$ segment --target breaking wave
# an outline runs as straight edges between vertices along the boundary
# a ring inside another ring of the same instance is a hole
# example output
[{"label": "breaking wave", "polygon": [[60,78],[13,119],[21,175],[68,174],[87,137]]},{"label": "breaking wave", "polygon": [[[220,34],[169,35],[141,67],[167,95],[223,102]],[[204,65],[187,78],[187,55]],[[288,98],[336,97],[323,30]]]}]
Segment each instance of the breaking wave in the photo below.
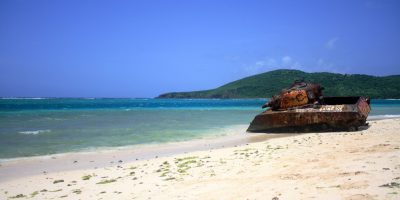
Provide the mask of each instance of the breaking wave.
[{"label": "breaking wave", "polygon": [[17,99],[26,100],[37,100],[48,99],[50,98],[38,97],[4,97],[0,98],[0,99],[9,100],[19,100]]},{"label": "breaking wave", "polygon": [[396,118],[400,118],[400,115],[393,115],[387,114],[389,115],[373,115],[368,117],[368,120],[385,119]]},{"label": "breaking wave", "polygon": [[51,132],[51,130],[35,130],[33,131],[23,131],[19,132],[20,134],[29,135],[38,135],[38,134]]}]

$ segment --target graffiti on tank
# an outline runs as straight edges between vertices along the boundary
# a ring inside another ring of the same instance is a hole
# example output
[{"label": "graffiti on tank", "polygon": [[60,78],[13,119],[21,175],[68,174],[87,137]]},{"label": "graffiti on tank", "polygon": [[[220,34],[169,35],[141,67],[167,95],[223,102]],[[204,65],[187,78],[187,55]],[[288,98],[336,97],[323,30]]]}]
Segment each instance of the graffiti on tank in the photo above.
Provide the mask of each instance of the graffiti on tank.
[{"label": "graffiti on tank", "polygon": [[325,111],[332,112],[338,112],[343,111],[344,105],[325,105],[323,106],[318,110],[323,112]]}]

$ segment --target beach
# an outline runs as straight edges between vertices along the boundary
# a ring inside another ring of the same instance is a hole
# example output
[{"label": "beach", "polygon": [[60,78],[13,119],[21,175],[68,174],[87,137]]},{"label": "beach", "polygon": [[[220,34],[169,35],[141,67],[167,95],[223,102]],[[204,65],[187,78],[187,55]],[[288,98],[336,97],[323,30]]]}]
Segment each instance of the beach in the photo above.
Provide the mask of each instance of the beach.
[{"label": "beach", "polygon": [[[400,199],[400,138],[397,133],[400,128],[400,119],[385,119],[369,121],[369,126],[360,131],[348,132],[311,133],[269,138],[259,138],[247,143],[232,143],[226,146],[219,146],[220,142],[212,147],[198,150],[187,148],[187,152],[171,151],[170,155],[161,154],[152,158],[132,158],[128,161],[129,149],[111,152],[75,153],[36,158],[10,160],[2,162],[0,168],[0,199],[159,199],[354,199]],[[21,173],[12,175],[12,168],[28,169],[39,166],[41,173],[32,172],[25,175]],[[58,165],[53,163],[63,163]]]},{"label": "beach", "polygon": [[400,28],[400,1],[357,0],[351,1],[210,1],[89,1],[49,0],[29,1],[1,0],[0,8],[0,200],[217,200],[400,200]]}]

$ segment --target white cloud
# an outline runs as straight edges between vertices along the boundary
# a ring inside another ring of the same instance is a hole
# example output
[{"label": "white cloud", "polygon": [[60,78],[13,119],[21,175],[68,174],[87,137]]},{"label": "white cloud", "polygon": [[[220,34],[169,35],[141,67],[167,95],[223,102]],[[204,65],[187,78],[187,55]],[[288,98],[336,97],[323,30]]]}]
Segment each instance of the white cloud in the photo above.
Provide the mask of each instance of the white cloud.
[{"label": "white cloud", "polygon": [[266,66],[269,67],[276,67],[277,63],[277,61],[276,60],[272,58],[268,58],[267,60],[266,58]]},{"label": "white cloud", "polygon": [[334,37],[330,39],[325,43],[325,47],[328,49],[332,49],[334,48],[336,44],[339,39],[338,37]]},{"label": "white cloud", "polygon": [[295,60],[291,57],[287,55],[285,56],[284,56],[279,59],[268,57],[265,58],[257,61],[253,64],[248,65],[244,67],[244,70],[249,74],[254,74],[281,68],[300,69],[301,67],[301,63]]},{"label": "white cloud", "polygon": [[292,58],[289,56],[284,56],[283,58],[282,56],[281,63],[280,67],[283,68],[297,69],[301,69],[302,68],[302,64],[301,66],[300,62],[296,61]]},{"label": "white cloud", "polygon": [[317,68],[318,66],[319,71],[326,71],[333,72],[337,72],[337,70],[335,64],[331,62],[325,60],[321,58],[319,58],[316,62]]},{"label": "white cloud", "polygon": [[292,58],[289,56],[284,56],[284,58],[283,56],[281,60],[282,66],[286,67],[290,67],[290,66],[292,63]]},{"label": "white cloud", "polygon": [[302,65],[298,62],[293,62],[290,67],[292,69],[305,70],[303,69],[302,69]]},{"label": "white cloud", "polygon": [[245,69],[246,73],[251,74],[255,74],[261,72],[265,65],[265,62],[263,61],[258,61],[253,65],[251,65],[245,66],[244,71]]},{"label": "white cloud", "polygon": [[265,65],[265,61],[257,61],[255,65],[258,66],[264,66]]}]

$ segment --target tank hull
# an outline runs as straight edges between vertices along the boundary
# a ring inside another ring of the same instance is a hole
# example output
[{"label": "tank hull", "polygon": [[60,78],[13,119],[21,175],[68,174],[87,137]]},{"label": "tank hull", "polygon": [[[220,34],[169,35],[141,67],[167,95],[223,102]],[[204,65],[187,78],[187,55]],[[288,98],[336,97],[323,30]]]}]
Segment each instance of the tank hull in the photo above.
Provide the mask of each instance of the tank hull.
[{"label": "tank hull", "polygon": [[323,105],[308,105],[308,107],[287,109],[279,111],[267,110],[257,115],[251,123],[247,130],[249,132],[299,132],[322,131],[356,130],[361,126],[365,124],[366,120],[371,109],[369,105],[369,99],[364,97],[326,97],[327,104]]}]

